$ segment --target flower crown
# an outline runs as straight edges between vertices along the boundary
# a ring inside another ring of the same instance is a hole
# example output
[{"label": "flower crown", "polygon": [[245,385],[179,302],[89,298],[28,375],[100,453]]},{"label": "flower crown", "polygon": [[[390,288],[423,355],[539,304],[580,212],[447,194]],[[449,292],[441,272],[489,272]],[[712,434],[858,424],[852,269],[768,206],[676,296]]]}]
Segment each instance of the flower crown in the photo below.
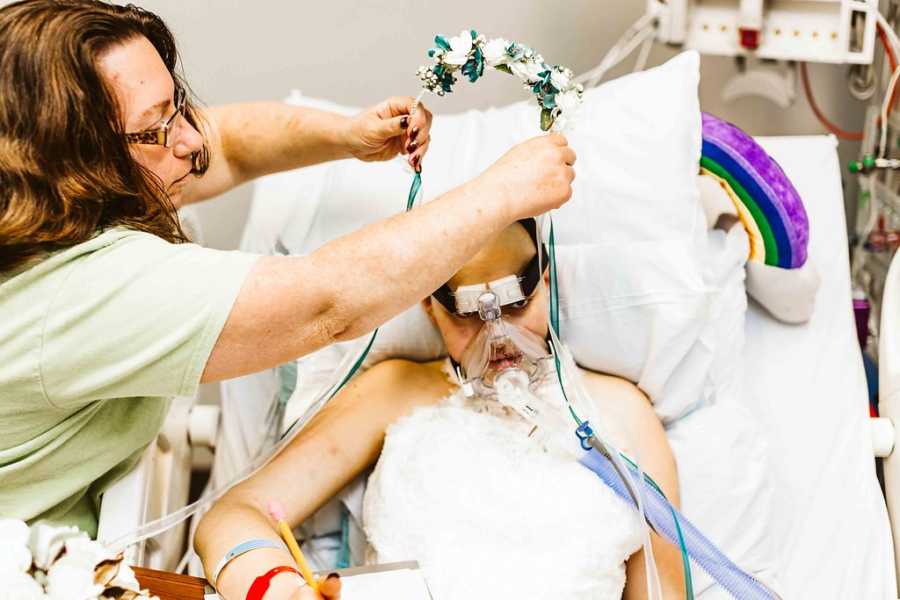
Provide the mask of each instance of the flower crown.
[{"label": "flower crown", "polygon": [[501,38],[487,39],[473,30],[463,30],[458,36],[447,39],[439,34],[435,38],[436,46],[428,51],[428,56],[435,61],[435,65],[418,67],[417,74],[422,81],[424,89],[441,96],[451,92],[453,86],[457,81],[455,74],[459,71],[473,83],[483,75],[485,65],[515,76],[522,80],[524,87],[534,94],[541,109],[540,126],[543,131],[562,129],[582,100],[583,86],[572,81],[573,73],[568,68],[546,64],[541,56],[527,46]]}]

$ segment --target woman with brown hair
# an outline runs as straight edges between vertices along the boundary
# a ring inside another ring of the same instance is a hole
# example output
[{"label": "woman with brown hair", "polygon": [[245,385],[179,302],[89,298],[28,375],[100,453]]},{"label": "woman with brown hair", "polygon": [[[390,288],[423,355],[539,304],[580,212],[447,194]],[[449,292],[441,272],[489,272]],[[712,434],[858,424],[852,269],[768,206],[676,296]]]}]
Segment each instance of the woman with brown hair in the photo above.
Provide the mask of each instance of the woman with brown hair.
[{"label": "woman with brown hair", "polygon": [[561,135],[541,136],[515,147],[474,180],[417,209],[336,240],[305,257],[268,257],[210,250],[187,243],[175,212],[176,206],[209,198],[260,175],[336,159],[386,160],[403,153],[417,170],[428,147],[431,116],[423,107],[411,115],[409,98],[391,98],[352,118],[274,103],[233,105],[203,110],[193,103],[177,73],[175,41],[163,21],[148,11],[90,0],[25,0],[0,8],[0,515],[75,524],[93,534],[100,497],[106,487],[129,469],[159,429],[171,396],[194,394],[199,383],[216,381],[270,368],[334,342],[358,337],[427,295],[497,233],[516,220],[560,206],[570,197],[575,155]]}]

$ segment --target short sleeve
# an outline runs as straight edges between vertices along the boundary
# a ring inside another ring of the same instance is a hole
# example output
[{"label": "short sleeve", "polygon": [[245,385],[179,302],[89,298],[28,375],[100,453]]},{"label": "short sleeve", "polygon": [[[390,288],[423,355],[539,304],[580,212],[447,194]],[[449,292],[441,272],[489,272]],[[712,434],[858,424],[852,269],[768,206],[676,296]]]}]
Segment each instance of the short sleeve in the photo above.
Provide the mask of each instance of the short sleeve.
[{"label": "short sleeve", "polygon": [[209,249],[192,244],[171,244],[149,234],[135,233],[73,260],[65,277],[50,300],[41,337],[40,375],[47,401],[60,408],[70,408],[104,399],[138,397],[167,397],[195,394],[205,365],[243,283],[258,255]]}]

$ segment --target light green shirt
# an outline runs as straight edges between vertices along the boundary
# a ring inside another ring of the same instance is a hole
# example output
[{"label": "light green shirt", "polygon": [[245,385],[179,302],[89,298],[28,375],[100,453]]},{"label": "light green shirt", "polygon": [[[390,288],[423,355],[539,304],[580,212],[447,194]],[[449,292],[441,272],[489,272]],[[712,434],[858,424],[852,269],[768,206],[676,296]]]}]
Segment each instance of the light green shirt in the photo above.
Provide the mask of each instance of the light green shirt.
[{"label": "light green shirt", "polygon": [[32,520],[44,519],[76,525],[95,536],[100,495],[106,487],[130,469],[161,428],[171,397],[196,393],[203,370],[244,279],[257,257],[249,254],[211,250],[191,244],[171,244],[149,234],[119,228],[109,230],[84,243],[56,252],[20,272],[0,276],[0,515]]}]

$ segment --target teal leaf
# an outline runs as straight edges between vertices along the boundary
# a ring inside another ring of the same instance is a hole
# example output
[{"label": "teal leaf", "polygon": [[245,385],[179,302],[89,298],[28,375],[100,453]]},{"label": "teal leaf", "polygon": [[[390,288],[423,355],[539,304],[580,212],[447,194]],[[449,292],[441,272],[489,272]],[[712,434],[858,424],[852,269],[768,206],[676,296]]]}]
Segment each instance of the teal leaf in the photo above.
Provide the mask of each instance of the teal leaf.
[{"label": "teal leaf", "polygon": [[446,39],[440,35],[435,36],[435,42],[438,47],[444,50],[448,51],[451,49],[450,45]]},{"label": "teal leaf", "polygon": [[443,76],[445,72],[445,66],[443,65],[436,65],[433,69],[434,74],[439,78],[443,77]]},{"label": "teal leaf", "polygon": [[432,48],[430,49],[429,49],[427,54],[429,58],[433,58],[435,55],[438,49]]},{"label": "teal leaf", "polygon": [[477,38],[477,32],[474,30],[470,30],[471,37],[473,41]]},{"label": "teal leaf", "polygon": [[556,107],[555,94],[545,94],[543,98],[543,103],[542,101],[543,108],[548,109],[552,109]]}]

